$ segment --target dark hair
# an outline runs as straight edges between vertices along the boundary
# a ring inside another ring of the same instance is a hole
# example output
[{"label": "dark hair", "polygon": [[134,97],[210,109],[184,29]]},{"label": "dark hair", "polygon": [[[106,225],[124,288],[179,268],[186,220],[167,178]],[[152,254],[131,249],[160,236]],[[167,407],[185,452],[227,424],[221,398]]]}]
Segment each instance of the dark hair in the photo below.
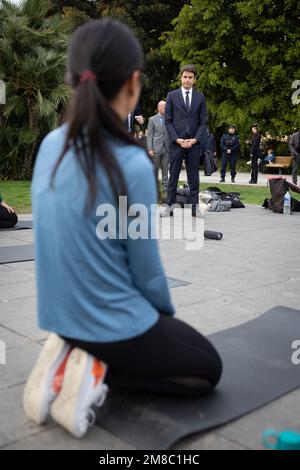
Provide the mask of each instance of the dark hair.
[{"label": "dark hair", "polygon": [[[106,18],[101,20],[92,20],[79,27],[74,33],[69,43],[66,80],[75,90],[66,116],[69,126],[63,150],[55,166],[52,176],[52,183],[59,166],[68,150],[73,147],[81,168],[87,179],[89,187],[89,194],[86,208],[91,209],[97,195],[96,172],[97,165],[102,165],[107,174],[116,198],[121,195],[126,194],[126,184],[122,173],[114,156],[107,145],[107,133],[126,143],[137,145],[133,138],[129,134],[124,124],[118,115],[114,112],[109,103],[118,93],[122,87],[135,71],[143,69],[143,55],[140,44],[129,28],[120,22]],[[87,71],[95,79],[81,80],[82,73]]]},{"label": "dark hair", "polygon": [[194,65],[188,64],[189,65],[185,65],[181,67],[181,77],[184,72],[188,72],[193,73],[196,78],[196,74],[197,75],[196,69]]}]

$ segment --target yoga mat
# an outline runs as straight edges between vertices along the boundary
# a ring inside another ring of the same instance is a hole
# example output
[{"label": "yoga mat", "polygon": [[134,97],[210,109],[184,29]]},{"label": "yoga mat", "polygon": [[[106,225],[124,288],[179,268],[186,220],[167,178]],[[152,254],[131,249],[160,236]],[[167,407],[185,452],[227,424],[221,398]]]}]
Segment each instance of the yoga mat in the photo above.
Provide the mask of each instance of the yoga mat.
[{"label": "yoga mat", "polygon": [[20,222],[19,220],[15,227],[11,228],[2,228],[0,229],[0,233],[7,231],[18,230],[31,229],[33,228],[33,224],[32,220],[21,220]]},{"label": "yoga mat", "polygon": [[14,246],[0,247],[0,264],[11,263],[26,261],[30,261],[34,260],[34,249],[33,245],[18,245]]},{"label": "yoga mat", "polygon": [[179,440],[192,434],[204,431],[223,425],[265,405],[291,391],[300,387],[300,365],[293,365],[291,358],[294,351],[291,346],[294,341],[300,338],[300,311],[282,307],[276,307],[252,321],[214,334],[209,337],[221,355],[223,362],[223,376],[216,390],[210,396],[199,398],[181,398],[161,397],[139,394],[132,394],[111,390],[103,407],[97,410],[97,424],[138,449],[149,450],[158,450],[167,449]]}]

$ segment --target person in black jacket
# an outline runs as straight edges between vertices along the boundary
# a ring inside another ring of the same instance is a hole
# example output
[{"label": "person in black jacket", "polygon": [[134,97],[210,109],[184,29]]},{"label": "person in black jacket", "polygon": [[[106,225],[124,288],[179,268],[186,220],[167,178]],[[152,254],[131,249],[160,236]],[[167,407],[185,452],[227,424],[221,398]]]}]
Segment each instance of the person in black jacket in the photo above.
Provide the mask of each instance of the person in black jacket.
[{"label": "person in black jacket", "polygon": [[289,141],[289,147],[293,161],[293,168],[292,173],[293,183],[297,185],[297,181],[298,171],[300,167],[300,129],[299,131],[294,133],[291,137]]},{"label": "person in black jacket", "polygon": [[142,115],[142,111],[140,103],[138,103],[133,113],[129,113],[127,119],[127,123],[128,132],[132,134],[133,134],[135,130],[134,127],[135,123],[137,123],[142,126],[144,123],[144,118]]},{"label": "person in black jacket", "polygon": [[13,208],[6,204],[0,194],[0,229],[5,229],[14,227],[17,223],[18,222],[18,218]]},{"label": "person in black jacket", "polygon": [[252,127],[252,138],[250,150],[251,164],[251,179],[248,184],[257,184],[258,172],[258,159],[261,158],[261,150],[260,146],[261,142],[261,135],[259,131],[258,125],[254,124]]},{"label": "person in black jacket", "polygon": [[222,162],[221,171],[221,177],[220,182],[225,182],[226,171],[227,165],[229,162],[231,173],[231,182],[234,183],[236,174],[236,163],[239,152],[240,146],[240,141],[239,137],[236,133],[236,129],[234,125],[229,125],[227,133],[224,134],[221,139]]},{"label": "person in black jacket", "polygon": [[214,134],[207,130],[207,137],[206,146],[206,150],[208,150],[214,158],[217,156],[217,152],[216,141]]}]

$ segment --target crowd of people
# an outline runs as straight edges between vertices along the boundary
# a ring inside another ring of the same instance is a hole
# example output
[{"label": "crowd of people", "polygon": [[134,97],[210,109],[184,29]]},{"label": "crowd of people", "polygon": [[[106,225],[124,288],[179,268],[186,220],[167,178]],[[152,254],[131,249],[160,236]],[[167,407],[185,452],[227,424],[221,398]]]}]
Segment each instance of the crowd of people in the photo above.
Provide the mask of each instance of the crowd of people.
[{"label": "crowd of people", "polygon": [[[165,121],[165,113],[166,101],[160,101],[158,105],[158,113],[150,118],[148,122],[148,126],[143,133],[141,129],[133,132],[134,137],[144,145],[152,158],[157,176],[160,168],[162,173],[162,183],[163,191],[167,193],[169,165],[170,139]],[[237,161],[240,154],[241,141],[235,125],[228,125],[226,132],[223,135],[219,143],[220,155],[220,182],[224,184],[227,169],[229,166],[231,178],[231,183],[235,183]],[[250,159],[247,163],[251,168],[251,173],[249,184],[257,184],[259,172],[264,172],[265,165],[270,165],[274,164],[275,158],[274,148],[271,147],[264,151],[262,143],[262,136],[258,124],[254,123],[251,129],[251,135],[248,141]],[[289,146],[293,164],[292,176],[294,184],[297,184],[297,177],[300,166],[300,130],[291,136],[289,142]],[[217,160],[217,144],[214,134],[207,128],[201,139],[200,162],[204,162],[204,157],[207,153]]]}]

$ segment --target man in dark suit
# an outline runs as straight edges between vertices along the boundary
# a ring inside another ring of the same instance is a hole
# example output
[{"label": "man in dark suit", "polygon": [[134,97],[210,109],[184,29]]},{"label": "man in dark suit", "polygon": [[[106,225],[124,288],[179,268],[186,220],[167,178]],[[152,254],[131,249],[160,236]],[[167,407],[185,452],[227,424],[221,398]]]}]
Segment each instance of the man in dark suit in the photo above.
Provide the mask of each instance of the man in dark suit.
[{"label": "man in dark suit", "polygon": [[127,123],[128,132],[134,133],[134,125],[136,121],[139,125],[143,125],[144,123],[144,119],[142,115],[142,111],[140,103],[138,103],[136,108],[133,113],[130,113],[128,114]]},{"label": "man in dark suit", "polygon": [[[202,150],[202,141],[207,131],[207,113],[205,99],[203,94],[198,92],[193,89],[196,79],[196,68],[192,65],[187,65],[181,68],[181,79],[182,87],[168,94],[167,99],[165,117],[165,123],[170,139],[170,174],[168,186],[168,190],[167,203],[170,208],[176,203],[176,196],[177,186],[183,160],[185,160],[188,182],[190,188],[192,209],[192,216],[199,216],[198,205],[199,199],[199,167]],[[172,210],[165,210],[160,216],[173,215]]]}]

